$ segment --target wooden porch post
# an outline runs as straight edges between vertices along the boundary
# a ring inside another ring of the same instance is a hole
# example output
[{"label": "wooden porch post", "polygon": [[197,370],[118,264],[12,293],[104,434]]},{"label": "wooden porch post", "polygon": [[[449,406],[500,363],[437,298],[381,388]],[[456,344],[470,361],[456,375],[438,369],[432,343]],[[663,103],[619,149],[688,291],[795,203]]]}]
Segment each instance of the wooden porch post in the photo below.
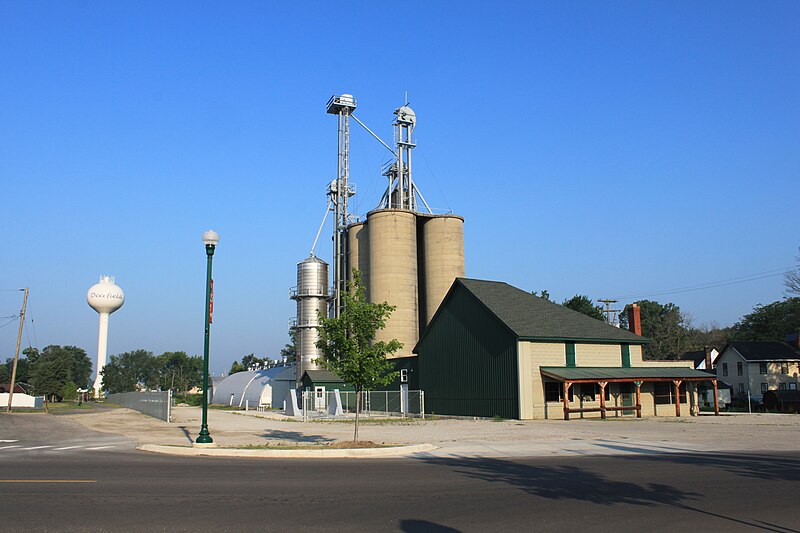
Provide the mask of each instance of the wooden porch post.
[{"label": "wooden porch post", "polygon": [[565,381],[563,385],[563,396],[564,416],[564,420],[570,420],[569,405],[569,390],[572,384],[571,382]]},{"label": "wooden porch post", "polygon": [[712,382],[713,386],[714,400],[714,411],[716,416],[719,416],[719,412],[718,389],[718,383],[716,379],[713,379]]},{"label": "wooden porch post", "polygon": [[636,387],[636,418],[642,418],[641,411],[641,389],[642,381],[635,381],[634,383]]},{"label": "wooden porch post", "polygon": [[680,386],[682,382],[681,380],[674,380],[675,394],[675,401],[676,417],[681,417],[680,410],[681,405],[680,390]]},{"label": "wooden porch post", "polygon": [[605,390],[608,382],[599,382],[600,390],[600,406],[601,418],[606,420]]}]

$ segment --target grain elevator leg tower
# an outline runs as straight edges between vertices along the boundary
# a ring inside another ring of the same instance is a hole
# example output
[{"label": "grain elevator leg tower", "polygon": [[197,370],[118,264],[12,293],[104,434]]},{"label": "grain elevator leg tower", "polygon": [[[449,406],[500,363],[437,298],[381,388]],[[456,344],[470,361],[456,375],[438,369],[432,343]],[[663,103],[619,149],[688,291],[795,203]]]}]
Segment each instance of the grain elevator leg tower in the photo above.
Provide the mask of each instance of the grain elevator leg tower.
[{"label": "grain elevator leg tower", "polygon": [[388,178],[388,185],[376,208],[367,214],[366,220],[349,225],[347,232],[347,276],[352,277],[352,269],[358,268],[362,273],[368,300],[374,303],[386,302],[396,307],[383,330],[376,333],[376,341],[399,340],[404,346],[394,357],[411,357],[413,348],[455,279],[465,276],[463,242],[463,218],[451,213],[434,214],[414,182],[412,170],[412,151],[415,146],[412,136],[417,121],[416,114],[407,104],[395,110],[395,127],[396,149],[391,148],[381,140],[354,115],[355,120],[392,152],[394,160],[384,166],[382,174]]},{"label": "grain elevator leg tower", "polygon": [[348,210],[348,199],[356,193],[349,183],[349,119],[357,104],[355,98],[349,94],[344,94],[340,96],[333,96],[327,103],[327,113],[338,115],[338,148],[337,179],[331,182],[328,188],[328,196],[334,212],[333,257],[333,293],[331,297],[331,317],[338,317],[342,309],[342,295],[346,288],[347,271],[346,260],[346,235],[347,227],[350,222]]}]

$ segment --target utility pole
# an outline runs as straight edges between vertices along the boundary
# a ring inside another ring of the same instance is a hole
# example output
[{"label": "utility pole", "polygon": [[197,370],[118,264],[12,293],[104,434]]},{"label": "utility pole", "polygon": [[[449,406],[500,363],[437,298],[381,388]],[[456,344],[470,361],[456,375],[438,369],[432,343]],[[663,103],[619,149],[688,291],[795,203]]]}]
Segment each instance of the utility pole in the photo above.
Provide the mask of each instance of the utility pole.
[{"label": "utility pole", "polygon": [[20,321],[16,346],[15,355],[13,363],[12,373],[10,387],[7,409],[7,413],[12,412],[12,401],[14,390],[19,356],[21,340],[23,329],[29,289],[27,287],[19,290],[24,291],[23,306],[20,315]]},{"label": "utility pole", "polygon": [[598,299],[597,301],[605,304],[606,309],[602,311],[606,316],[606,323],[614,325],[613,314],[621,312],[621,309],[610,309],[611,304],[619,302],[617,300],[611,299]]}]

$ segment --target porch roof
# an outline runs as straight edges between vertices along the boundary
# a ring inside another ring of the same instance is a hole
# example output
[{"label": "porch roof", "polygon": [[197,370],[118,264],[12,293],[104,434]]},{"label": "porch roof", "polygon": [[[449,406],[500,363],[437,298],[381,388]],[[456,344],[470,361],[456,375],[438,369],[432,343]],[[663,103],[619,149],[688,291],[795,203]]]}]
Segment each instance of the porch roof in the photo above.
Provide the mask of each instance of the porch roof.
[{"label": "porch roof", "polygon": [[706,381],[716,380],[716,376],[706,372],[696,370],[686,367],[540,367],[541,375],[560,381],[583,382],[615,381],[619,382],[642,381],[669,381],[673,380]]}]

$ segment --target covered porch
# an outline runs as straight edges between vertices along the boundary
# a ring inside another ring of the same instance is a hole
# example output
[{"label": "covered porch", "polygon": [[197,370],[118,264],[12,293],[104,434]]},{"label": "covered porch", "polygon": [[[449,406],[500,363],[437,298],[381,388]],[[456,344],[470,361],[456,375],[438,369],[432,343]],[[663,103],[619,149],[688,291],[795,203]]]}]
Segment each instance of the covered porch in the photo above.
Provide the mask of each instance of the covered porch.
[{"label": "covered porch", "polygon": [[[681,417],[681,386],[685,383],[711,382],[713,387],[714,409],[715,415],[719,415],[718,391],[717,378],[712,374],[684,367],[539,367],[542,377],[560,382],[563,391],[562,398],[564,419],[569,421],[571,413],[599,412],[602,419],[606,418],[608,412],[628,412],[635,411],[636,418],[642,418],[642,404],[641,389],[644,382],[669,383],[674,387],[675,409],[675,417]],[[570,407],[570,390],[574,384],[593,384],[599,387],[599,407]],[[606,389],[610,383],[629,384],[635,387],[635,404],[622,406],[610,406],[606,404]]]}]

